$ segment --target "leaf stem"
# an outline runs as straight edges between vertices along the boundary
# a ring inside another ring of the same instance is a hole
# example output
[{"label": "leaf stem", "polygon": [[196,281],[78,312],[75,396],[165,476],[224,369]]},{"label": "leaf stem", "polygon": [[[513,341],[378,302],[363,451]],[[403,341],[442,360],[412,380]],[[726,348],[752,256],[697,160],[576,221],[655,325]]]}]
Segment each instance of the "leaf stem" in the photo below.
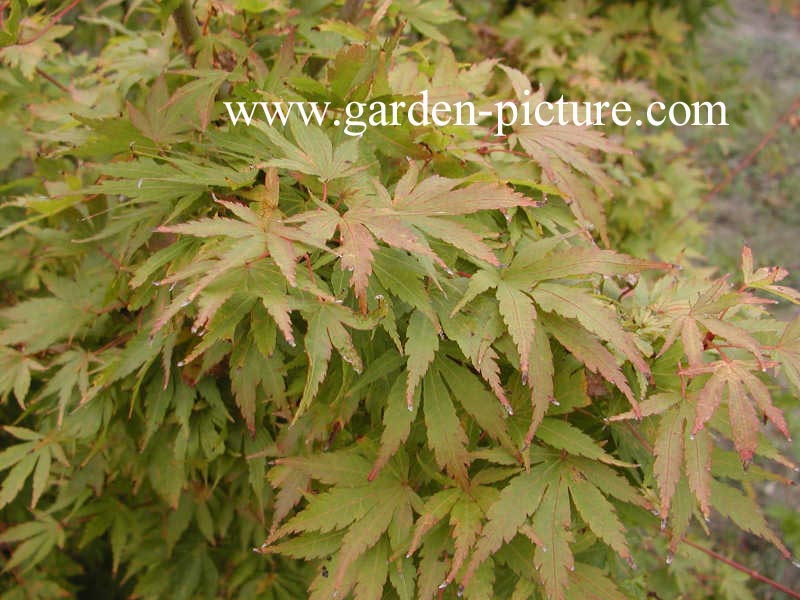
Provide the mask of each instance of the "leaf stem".
[{"label": "leaf stem", "polygon": [[35,72],[40,76],[56,87],[60,89],[63,93],[70,93],[68,88],[51,76],[38,67],[36,67]]}]

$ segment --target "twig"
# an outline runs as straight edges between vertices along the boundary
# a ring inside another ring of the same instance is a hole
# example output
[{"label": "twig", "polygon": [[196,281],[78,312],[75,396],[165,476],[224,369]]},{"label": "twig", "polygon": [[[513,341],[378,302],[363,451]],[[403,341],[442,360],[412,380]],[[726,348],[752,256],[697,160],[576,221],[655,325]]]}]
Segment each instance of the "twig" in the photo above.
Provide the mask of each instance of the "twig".
[{"label": "twig", "polygon": [[796,592],[785,586],[743,565],[712,550],[706,548],[686,538],[682,538],[682,542],[712,557],[741,572],[746,574],[750,577],[768,585],[786,594],[790,597],[800,600],[800,593]]},{"label": "twig", "polygon": [[[722,180],[715,185],[700,201],[700,207],[713,198],[728,186],[756,157],[777,134],[783,124],[790,119],[793,114],[800,108],[800,94],[794,98],[787,111],[778,118],[770,129],[762,138],[755,148],[746,156],[742,159],[736,167]],[[700,208],[699,206],[690,211],[671,228],[670,232],[673,232],[682,226],[689,219],[697,215]]]},{"label": "twig", "polygon": [[22,46],[30,44],[38,40],[43,36],[70,11],[82,1],[80,0],[72,0],[67,6],[53,16],[45,27],[39,31],[29,40],[21,41],[16,44],[18,46]]},{"label": "twig", "polygon": [[0,28],[3,28],[5,24],[4,13],[10,2],[9,0],[5,0],[5,1],[0,2]]},{"label": "twig", "polygon": [[757,146],[721,181],[710,190],[703,198],[703,203],[714,197],[729,185],[737,175],[749,165],[778,132],[781,126],[792,116],[794,112],[800,108],[800,94],[793,101],[788,110],[774,123],[772,127],[763,137]]}]

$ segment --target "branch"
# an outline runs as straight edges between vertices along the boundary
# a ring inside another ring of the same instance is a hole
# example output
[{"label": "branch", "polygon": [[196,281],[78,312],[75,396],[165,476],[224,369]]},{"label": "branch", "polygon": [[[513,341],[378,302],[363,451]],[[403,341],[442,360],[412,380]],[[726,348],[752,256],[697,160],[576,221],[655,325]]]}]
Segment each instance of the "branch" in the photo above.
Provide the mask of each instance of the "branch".
[{"label": "branch", "polygon": [[696,216],[701,207],[732,183],[736,176],[740,174],[757,156],[777,134],[784,123],[788,121],[796,111],[800,110],[800,94],[793,101],[786,112],[781,115],[775,122],[771,128],[762,138],[755,148],[737,164],[735,168],[728,173],[726,177],[715,185],[701,200],[699,206],[689,212],[670,229],[670,233],[675,231],[681,227],[690,218]]},{"label": "branch", "polygon": [[768,585],[784,593],[789,597],[800,600],[800,593],[796,592],[785,586],[747,567],[712,550],[706,548],[686,538],[682,538],[682,542],[712,557],[741,572],[746,574],[750,577]]},{"label": "branch", "polygon": [[763,137],[757,146],[721,181],[703,198],[703,202],[708,201],[729,185],[737,175],[749,165],[763,149],[775,136],[784,122],[788,121],[793,114],[800,108],[800,95],[798,95],[791,104],[788,110],[774,123],[772,127]]},{"label": "branch", "polygon": [[43,36],[70,11],[82,1],[80,0],[72,0],[68,5],[52,17],[44,28],[36,33],[31,39],[19,42],[15,45],[22,46],[33,43]]},{"label": "branch", "polygon": [[345,0],[339,15],[340,20],[347,22],[356,22],[363,8],[364,0]]},{"label": "branch", "polygon": [[176,25],[183,44],[186,55],[192,60],[193,49],[201,36],[201,32],[196,18],[193,11],[191,0],[182,0],[172,15]]}]

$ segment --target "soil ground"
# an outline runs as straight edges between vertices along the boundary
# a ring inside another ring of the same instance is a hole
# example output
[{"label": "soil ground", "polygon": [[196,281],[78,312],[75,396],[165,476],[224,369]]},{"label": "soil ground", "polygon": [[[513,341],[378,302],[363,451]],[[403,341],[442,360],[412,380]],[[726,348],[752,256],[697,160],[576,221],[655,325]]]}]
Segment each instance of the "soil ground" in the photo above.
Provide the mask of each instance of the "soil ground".
[{"label": "soil ground", "polygon": [[[704,67],[713,79],[727,89],[732,81],[740,80],[741,97],[727,100],[731,124],[713,144],[704,148],[709,164],[723,165],[710,175],[713,181],[719,181],[747,155],[800,94],[800,20],[784,11],[772,12],[765,0],[731,0],[731,12],[720,11],[715,15],[717,20],[702,37]],[[789,284],[800,285],[800,111],[795,111],[794,119],[784,125],[752,163],[733,179],[730,185],[710,202],[706,216],[710,224],[710,258],[726,271],[736,267],[742,244],[749,243],[759,264],[780,265],[791,271]]]},{"label": "soil ground", "polygon": [[[695,141],[712,182],[721,181],[751,152],[800,94],[800,15],[793,16],[785,10],[773,12],[767,0],[730,0],[730,11],[717,12],[709,28],[702,36],[704,70],[712,80],[712,89],[735,89],[740,96],[732,98],[719,98],[728,104],[730,126],[718,136],[719,128],[710,137],[706,132]],[[750,244],[759,266],[778,265],[790,270],[787,285],[800,286],[800,110],[796,110],[749,166],[742,170],[722,192],[709,201],[704,217],[708,225],[708,258],[724,272],[737,272],[741,247]],[[747,565],[793,589],[800,590],[800,568],[785,559],[774,549],[730,528],[722,527],[716,533],[738,548],[738,559],[747,556]],[[796,556],[800,555],[800,487],[769,483],[760,490],[769,520]],[[793,431],[800,431],[800,406],[797,395],[787,391],[781,402]],[[766,600],[784,598],[783,594],[767,586],[758,585],[753,588],[755,598]],[[789,320],[800,313],[800,308],[787,303],[778,307],[779,316]],[[800,440],[791,444],[785,443],[782,450],[788,455],[800,460]],[[794,483],[800,483],[797,473],[793,473]]]}]

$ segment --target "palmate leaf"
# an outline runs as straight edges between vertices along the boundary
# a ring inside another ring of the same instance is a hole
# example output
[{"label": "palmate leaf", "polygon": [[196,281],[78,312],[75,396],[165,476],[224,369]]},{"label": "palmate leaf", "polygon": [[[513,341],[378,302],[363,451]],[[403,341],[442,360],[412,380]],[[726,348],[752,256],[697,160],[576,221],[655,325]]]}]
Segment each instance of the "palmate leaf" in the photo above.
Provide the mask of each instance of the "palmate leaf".
[{"label": "palmate leaf", "polygon": [[632,560],[624,529],[613,505],[604,496],[610,494],[621,500],[643,506],[647,506],[642,497],[612,470],[584,458],[566,457],[546,451],[536,453],[535,460],[540,463],[511,479],[498,498],[487,510],[487,521],[477,542],[464,578],[467,583],[481,563],[520,533],[530,537],[536,547],[531,558],[549,598],[564,598],[575,566],[571,548],[573,520],[570,498],[584,522],[596,535],[626,560]]},{"label": "palmate leaf", "polygon": [[298,243],[305,246],[325,249],[324,240],[320,241],[298,228],[285,225],[281,214],[276,209],[265,215],[259,215],[243,204],[224,200],[216,199],[217,202],[235,214],[239,219],[223,217],[206,218],[182,224],[160,226],[158,232],[190,235],[203,238],[219,236],[252,240],[257,248],[259,242],[265,250],[264,255],[269,255],[292,286],[297,286],[296,271],[297,251],[294,244]]},{"label": "palmate leaf", "polygon": [[363,316],[357,315],[342,305],[326,302],[315,302],[302,312],[308,323],[308,329],[304,341],[305,351],[309,365],[303,394],[294,417],[295,422],[306,411],[325,377],[334,346],[344,360],[359,374],[363,369],[362,359],[354,344],[346,326],[358,329],[372,329],[380,316],[380,308],[375,314]]},{"label": "palmate leaf", "polygon": [[636,345],[633,335],[623,330],[612,311],[594,298],[585,289],[546,282],[542,282],[532,291],[532,295],[537,304],[544,310],[548,312],[554,312],[564,317],[575,319],[585,328],[618,348],[639,371],[646,375],[650,373],[649,367],[642,357]]},{"label": "palmate leaf", "polygon": [[358,169],[354,165],[357,158],[357,139],[351,138],[334,148],[327,134],[320,128],[312,123],[306,124],[293,114],[289,117],[289,128],[297,144],[291,142],[278,132],[261,121],[257,121],[252,124],[265,133],[275,147],[283,154],[283,158],[275,158],[267,161],[268,166],[287,169],[319,177],[320,181],[326,182],[351,175]]},{"label": "palmate leaf", "polygon": [[484,526],[465,574],[465,581],[469,579],[480,564],[516,535],[529,518],[538,508],[542,498],[550,483],[552,465],[537,465],[529,471],[511,479],[509,483],[500,493],[498,500],[489,508],[486,516],[488,520]]},{"label": "palmate leaf", "polygon": [[[571,123],[563,125],[556,121],[546,126],[540,125],[531,119],[529,124],[525,124],[521,118],[514,127],[514,132],[508,138],[509,147],[513,149],[519,145],[541,168],[548,181],[555,185],[563,197],[571,203],[571,207],[579,221],[596,226],[607,245],[608,239],[604,209],[591,188],[577,176],[576,172],[587,176],[591,182],[608,191],[615,183],[604,171],[599,163],[588,156],[593,151],[617,154],[630,154],[629,150],[610,141],[601,132]],[[501,65],[511,82],[519,102],[535,106],[545,100],[544,89],[540,88],[534,92],[526,75],[515,69]]]},{"label": "palmate leaf", "polygon": [[[444,262],[430,249],[426,236],[440,239],[460,249],[467,255],[497,265],[497,259],[479,236],[461,224],[445,218],[466,215],[485,210],[505,209],[520,206],[536,206],[535,202],[499,184],[477,183],[461,187],[463,180],[432,176],[419,182],[419,167],[414,163],[410,163],[409,169],[397,185],[394,197],[379,183],[373,182],[374,189],[365,191],[358,190],[345,200],[350,208],[341,214],[328,205],[322,205],[316,210],[295,215],[288,221],[302,224],[302,230],[320,244],[332,239],[337,230],[339,235],[337,251],[342,269],[351,272],[351,284],[363,312],[367,309],[365,295],[373,268],[379,240],[391,247],[407,251],[417,256],[431,259],[443,266]],[[386,283],[392,292],[391,284]]]},{"label": "palmate leaf", "polygon": [[417,0],[402,0],[391,6],[394,10],[398,11],[403,17],[407,19],[410,25],[426,36],[441,43],[446,44],[450,41],[446,35],[441,32],[439,27],[462,18],[446,0],[435,0],[424,2]]},{"label": "palmate leaf", "polygon": [[[339,468],[339,477],[320,471],[320,466],[309,460],[300,463],[290,461],[289,465],[338,484],[326,492],[308,497],[307,507],[276,530],[260,549],[261,553],[282,552],[284,547],[308,557],[318,556],[317,550],[292,540],[276,543],[287,535],[316,531],[324,537],[318,541],[335,539],[338,544],[329,579],[318,580],[312,585],[313,597],[323,597],[326,592],[343,597],[355,586],[358,597],[374,597],[375,590],[381,590],[388,574],[387,565],[388,546],[385,535],[396,515],[409,509],[410,503],[419,501],[396,474],[385,472],[370,483],[365,477],[369,462],[352,453],[331,457],[332,465],[341,457],[349,467],[344,469]],[[327,534],[341,530],[341,537],[330,538]],[[360,476],[353,478],[355,471]]]},{"label": "palmate leaf", "polygon": [[4,565],[4,569],[9,570],[21,568],[23,573],[33,569],[38,563],[45,559],[54,547],[63,547],[66,537],[63,527],[57,520],[46,514],[39,514],[37,520],[10,527],[0,534],[0,543],[6,544],[15,543],[19,544]]},{"label": "palmate leaf", "polygon": [[748,364],[738,360],[723,360],[707,364],[702,367],[687,370],[687,374],[696,375],[711,372],[710,376],[698,394],[692,433],[695,434],[704,428],[725,398],[727,398],[728,416],[732,431],[734,444],[744,465],[750,465],[758,447],[758,434],[761,427],[754,403],[763,414],[785,437],[789,437],[788,427],[781,411],[773,405],[769,391],[761,380],[751,372]]},{"label": "palmate leaf", "polygon": [[423,239],[419,237],[411,228],[384,206],[361,206],[356,199],[357,208],[352,208],[341,215],[331,207],[323,206],[316,210],[303,213],[292,217],[291,221],[302,223],[301,229],[320,244],[331,239],[338,229],[339,235],[339,245],[337,251],[342,269],[351,272],[351,285],[363,311],[366,310],[366,292],[378,248],[376,238],[391,246],[432,258],[436,257]]},{"label": "palmate leaf", "polygon": [[[626,379],[612,355],[595,340],[594,335],[613,344],[646,376],[650,369],[641,356],[633,337],[618,326],[615,314],[581,288],[545,281],[550,279],[588,275],[595,273],[610,275],[631,273],[650,268],[663,268],[667,264],[644,261],[596,248],[571,247],[562,252],[555,251],[562,240],[557,238],[521,243],[517,255],[506,270],[481,270],[471,277],[465,293],[451,312],[451,318],[484,292],[495,289],[498,309],[518,352],[523,384],[531,380],[532,422],[527,436],[530,440],[553,398],[552,383],[552,359],[546,330],[550,332],[592,371],[599,373],[625,393],[636,411],[637,402]],[[571,323],[551,314],[544,319],[539,316],[537,306],[546,312],[577,320],[591,335],[587,335]],[[529,377],[531,370],[535,376]],[[532,355],[537,357],[531,362]]]},{"label": "palmate leaf", "polygon": [[763,350],[760,343],[745,329],[724,318],[725,313],[738,304],[755,304],[763,302],[741,290],[731,290],[726,277],[713,282],[698,293],[689,301],[683,299],[666,304],[661,310],[670,316],[670,323],[658,356],[663,356],[672,346],[679,337],[691,368],[700,369],[703,365],[703,358],[709,344],[717,338],[723,339],[729,346],[746,350],[752,354],[762,367],[764,365]]},{"label": "palmate leaf", "polygon": [[[0,309],[0,319],[3,325],[0,335],[0,346],[24,345],[26,353],[35,353],[41,351],[58,342],[66,341],[82,333],[101,318],[107,302],[104,301],[110,280],[108,270],[104,272],[86,266],[74,280],[70,279],[45,276],[45,281],[52,295],[44,297],[37,297]],[[21,393],[25,386],[21,381],[18,389]]]},{"label": "palmate leaf", "polygon": [[750,288],[762,290],[796,304],[800,304],[800,292],[794,289],[780,285],[776,285],[776,283],[786,278],[789,274],[787,270],[777,267],[763,267],[754,271],[754,262],[752,252],[748,246],[744,246],[742,250],[741,259],[741,265],[744,283]]},{"label": "palmate leaf", "polygon": [[[469,461],[464,449],[466,441],[455,411],[454,401],[462,407],[481,427],[487,434],[496,440],[521,462],[521,457],[509,433],[503,412],[477,376],[465,367],[449,359],[439,358],[431,361],[431,366],[424,378],[430,388],[414,397],[423,399],[423,404],[430,399],[431,406],[423,409],[426,420],[433,419],[438,410],[443,410],[444,421],[435,423],[436,439],[432,438],[433,432],[429,431],[429,443],[433,449],[440,448],[437,458],[448,461],[443,452],[457,453],[461,461]],[[383,419],[384,426],[379,453],[369,477],[373,479],[408,436],[417,413],[418,401],[409,405],[403,402],[401,383],[404,379],[402,375],[393,384],[389,393]],[[461,481],[465,481],[463,471],[458,462],[444,462],[451,465]],[[455,446],[446,442],[447,436],[452,436]],[[433,400],[440,395],[442,400]],[[443,436],[441,442],[438,436]]]}]

